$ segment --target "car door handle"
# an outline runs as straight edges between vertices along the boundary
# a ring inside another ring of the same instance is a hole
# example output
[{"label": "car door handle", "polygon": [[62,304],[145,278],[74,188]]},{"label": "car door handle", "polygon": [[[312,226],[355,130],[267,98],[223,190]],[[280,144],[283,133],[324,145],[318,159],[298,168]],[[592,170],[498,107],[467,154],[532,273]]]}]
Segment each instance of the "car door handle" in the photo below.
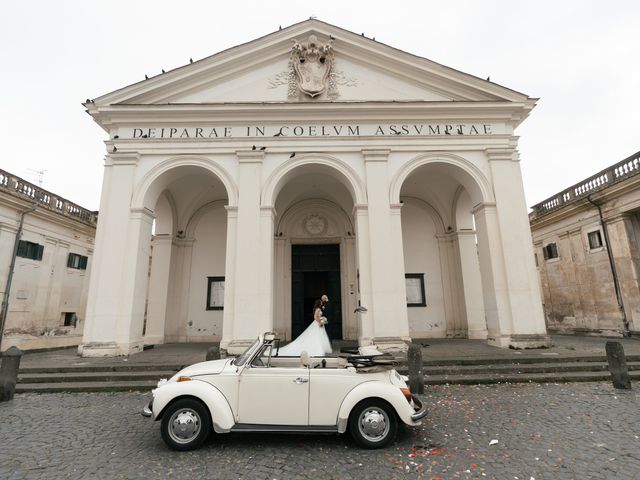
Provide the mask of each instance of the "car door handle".
[{"label": "car door handle", "polygon": [[295,382],[293,383],[300,384],[307,383],[309,380],[305,378],[299,377],[292,381]]}]

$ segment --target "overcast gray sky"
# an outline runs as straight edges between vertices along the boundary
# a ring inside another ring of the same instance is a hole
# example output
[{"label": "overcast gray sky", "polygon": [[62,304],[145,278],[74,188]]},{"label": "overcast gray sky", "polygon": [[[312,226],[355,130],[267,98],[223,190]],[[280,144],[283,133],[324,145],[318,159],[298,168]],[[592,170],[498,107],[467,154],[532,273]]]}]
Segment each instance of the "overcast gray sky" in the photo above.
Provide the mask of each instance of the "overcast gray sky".
[{"label": "overcast gray sky", "polygon": [[531,115],[518,130],[525,190],[529,206],[640,150],[640,35],[640,2],[618,1],[534,1],[494,0],[472,1],[232,1],[55,1],[33,0],[26,2],[3,0],[0,6],[0,90],[2,98],[0,167],[37,184],[38,175],[34,171],[45,170],[43,187],[92,210],[98,208],[102,177],[105,134],[84,111],[81,102],[167,70],[256,38],[314,15],[322,21],[371,37],[392,46],[494,82],[541,99]]}]

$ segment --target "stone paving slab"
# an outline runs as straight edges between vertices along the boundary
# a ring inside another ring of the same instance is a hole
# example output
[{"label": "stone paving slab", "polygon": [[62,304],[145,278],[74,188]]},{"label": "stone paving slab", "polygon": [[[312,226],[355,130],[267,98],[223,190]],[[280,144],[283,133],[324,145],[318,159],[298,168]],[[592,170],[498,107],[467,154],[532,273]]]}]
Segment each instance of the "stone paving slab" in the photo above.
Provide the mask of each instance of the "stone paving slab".
[{"label": "stone paving slab", "polygon": [[150,396],[141,393],[19,394],[11,402],[0,403],[0,479],[128,479],[145,478],[198,479],[202,478],[287,480],[292,479],[495,479],[499,480],[640,479],[640,433],[637,427],[640,398],[636,391],[617,391],[605,383],[570,384],[463,386],[430,386],[424,399],[431,408],[423,426],[415,429],[401,428],[397,441],[388,448],[373,451],[358,449],[348,436],[322,435],[227,434],[214,436],[199,451],[179,453],[168,450],[160,438],[158,423],[139,416],[139,410]]}]

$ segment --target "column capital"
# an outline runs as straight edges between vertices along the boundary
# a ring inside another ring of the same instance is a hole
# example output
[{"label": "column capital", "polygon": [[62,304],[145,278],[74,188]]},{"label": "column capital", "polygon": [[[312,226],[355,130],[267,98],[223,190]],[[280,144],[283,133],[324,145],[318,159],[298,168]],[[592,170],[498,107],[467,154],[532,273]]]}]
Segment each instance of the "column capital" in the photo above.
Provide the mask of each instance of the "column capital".
[{"label": "column capital", "polygon": [[260,216],[262,217],[266,217],[275,218],[276,214],[276,212],[275,207],[271,206],[260,206]]},{"label": "column capital", "polygon": [[496,212],[496,203],[494,202],[483,202],[485,203],[480,203],[476,205],[472,208],[472,212],[474,215],[478,213],[485,213],[489,211]]},{"label": "column capital", "polygon": [[251,151],[242,150],[238,150],[235,152],[239,163],[244,164],[262,164],[265,155],[264,151],[256,150],[257,151],[249,150]]},{"label": "column capital", "polygon": [[152,241],[154,244],[158,244],[163,243],[170,244],[174,241],[174,236],[171,234],[157,234],[152,236]]},{"label": "column capital", "polygon": [[[45,235],[44,237],[45,241],[46,244],[50,245],[54,245],[58,244],[59,241],[58,238]],[[69,244],[65,242],[67,247]]]},{"label": "column capital", "polygon": [[145,207],[140,207],[142,208],[131,208],[130,210],[131,216],[132,218],[136,218],[145,219],[149,221],[153,221],[156,217],[154,212],[150,210]]},{"label": "column capital", "polygon": [[389,205],[390,209],[390,213],[393,215],[399,215],[401,214],[401,210],[404,204],[402,202],[400,203],[394,203]]},{"label": "column capital", "polygon": [[106,155],[105,160],[105,166],[116,166],[137,165],[140,159],[140,155],[137,153],[111,153]]},{"label": "column capital", "polygon": [[603,220],[609,225],[630,219],[631,215],[627,212],[616,212],[609,215],[605,214],[604,216],[603,214]]},{"label": "column capital", "polygon": [[353,207],[352,213],[355,215],[364,215],[368,213],[368,205],[366,204],[355,204]]},{"label": "column capital", "polygon": [[0,232],[7,232],[11,234],[13,234],[17,233],[17,227],[8,223],[0,222]]},{"label": "column capital", "polygon": [[227,212],[227,218],[237,218],[238,214],[238,207],[236,206],[226,205],[224,207]]},{"label": "column capital", "polygon": [[519,161],[519,157],[516,149],[511,147],[507,147],[505,148],[486,148],[485,152],[490,162],[497,161]]},{"label": "column capital", "polygon": [[371,162],[387,162],[390,153],[390,149],[363,149],[361,152],[366,163]]},{"label": "column capital", "polygon": [[476,230],[470,229],[461,229],[454,232],[454,235],[458,237],[458,238],[463,237],[475,237],[477,234]]}]

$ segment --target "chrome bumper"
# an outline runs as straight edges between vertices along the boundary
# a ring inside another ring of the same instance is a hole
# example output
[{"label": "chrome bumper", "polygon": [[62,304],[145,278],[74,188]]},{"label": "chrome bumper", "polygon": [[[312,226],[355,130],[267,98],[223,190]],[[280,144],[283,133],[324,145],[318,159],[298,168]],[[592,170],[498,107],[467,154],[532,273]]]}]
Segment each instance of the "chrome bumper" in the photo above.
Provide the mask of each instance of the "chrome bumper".
[{"label": "chrome bumper", "polygon": [[418,421],[425,417],[427,413],[427,408],[425,404],[423,404],[415,395],[413,396],[412,397],[413,401],[417,409],[414,414],[411,415],[411,419],[414,421]]},{"label": "chrome bumper", "polygon": [[152,413],[152,408],[153,400],[151,400],[148,405],[145,405],[140,413],[144,417],[152,417],[153,411]]}]

